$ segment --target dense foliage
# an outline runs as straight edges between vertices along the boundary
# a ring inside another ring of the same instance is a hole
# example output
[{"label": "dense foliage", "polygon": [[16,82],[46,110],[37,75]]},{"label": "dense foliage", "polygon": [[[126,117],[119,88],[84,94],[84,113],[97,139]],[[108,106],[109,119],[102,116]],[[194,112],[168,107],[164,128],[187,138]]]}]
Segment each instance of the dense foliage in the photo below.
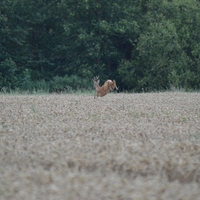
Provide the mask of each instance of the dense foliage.
[{"label": "dense foliage", "polygon": [[44,90],[48,91],[65,90],[81,88],[87,89],[93,86],[91,80],[94,75],[99,75],[102,81],[108,78],[115,78],[121,89],[137,91],[145,91],[169,89],[171,87],[181,87],[187,89],[200,89],[200,4],[198,0],[156,0],[152,1],[144,0],[67,0],[0,0],[0,7],[0,89],[13,90]]}]

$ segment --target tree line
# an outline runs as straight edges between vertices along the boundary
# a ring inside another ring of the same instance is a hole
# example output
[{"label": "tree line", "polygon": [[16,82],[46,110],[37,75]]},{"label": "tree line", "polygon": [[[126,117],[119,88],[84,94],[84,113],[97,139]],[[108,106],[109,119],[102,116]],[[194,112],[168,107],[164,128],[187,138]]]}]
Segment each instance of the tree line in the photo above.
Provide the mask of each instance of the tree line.
[{"label": "tree line", "polygon": [[0,0],[0,7],[0,90],[27,90],[31,91],[36,90],[43,90],[51,92],[67,90],[88,89],[92,88],[92,77],[98,75],[102,82],[107,79],[115,79],[122,90],[129,90],[139,92],[143,91],[164,90],[173,87],[189,89],[200,89],[200,4],[199,0],[115,0],[4,0]]}]

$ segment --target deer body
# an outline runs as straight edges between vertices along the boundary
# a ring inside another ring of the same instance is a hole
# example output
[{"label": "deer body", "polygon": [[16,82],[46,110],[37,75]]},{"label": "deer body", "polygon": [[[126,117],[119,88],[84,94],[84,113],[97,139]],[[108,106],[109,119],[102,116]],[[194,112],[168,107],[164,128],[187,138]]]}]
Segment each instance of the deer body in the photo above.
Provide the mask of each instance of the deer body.
[{"label": "deer body", "polygon": [[98,77],[94,77],[93,81],[94,83],[94,87],[96,90],[96,96],[95,94],[94,98],[102,97],[109,93],[111,91],[115,89],[115,87],[118,91],[117,85],[116,87],[116,82],[114,79],[113,81],[109,80],[105,81],[104,85],[100,86],[99,85],[100,80],[99,79]]}]

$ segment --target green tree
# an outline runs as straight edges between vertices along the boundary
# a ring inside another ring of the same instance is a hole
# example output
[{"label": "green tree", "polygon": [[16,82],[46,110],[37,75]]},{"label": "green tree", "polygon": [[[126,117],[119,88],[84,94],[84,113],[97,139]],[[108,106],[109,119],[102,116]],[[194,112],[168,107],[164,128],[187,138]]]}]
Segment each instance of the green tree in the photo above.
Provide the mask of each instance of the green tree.
[{"label": "green tree", "polygon": [[0,62],[0,89],[4,89],[3,88],[7,90],[8,91],[15,88],[17,85],[17,74],[16,76],[17,67],[14,61],[10,58],[8,59],[3,60],[5,61]]},{"label": "green tree", "polygon": [[[61,7],[68,14],[65,16],[67,21],[64,27],[68,42],[71,46],[74,54],[68,67],[69,71],[73,71],[74,66],[77,70],[78,75],[83,75],[87,77],[98,74],[102,77],[115,76],[117,75],[117,67],[121,59],[130,59],[133,45],[133,41],[138,32],[138,27],[137,23],[134,19],[135,7],[129,5],[133,5],[132,1],[99,1],[87,1],[77,1],[76,3],[69,1],[62,3]],[[70,58],[70,51],[68,55]]]},{"label": "green tree", "polygon": [[137,51],[132,51],[132,60],[121,63],[118,71],[121,76],[125,87],[133,85],[136,90],[140,91],[144,88],[146,91],[153,90],[164,89],[168,88],[172,85],[177,87],[192,88],[199,88],[199,79],[200,75],[199,66],[199,55],[198,53],[200,41],[198,32],[200,23],[199,18],[200,9],[198,1],[188,1],[190,0],[179,1],[155,0],[157,1],[141,1],[141,10],[144,14],[143,20],[145,21],[146,26],[142,26],[143,28],[137,42],[136,47]]},{"label": "green tree", "polygon": [[153,1],[143,0],[127,0],[123,1],[119,0],[112,1],[100,0],[50,0],[46,1],[42,0],[2,0],[0,3],[0,35],[1,39],[0,48],[0,67],[1,87],[20,88],[24,89],[25,87],[32,88],[36,85],[44,86],[49,90],[50,85],[60,83],[70,83],[71,77],[75,77],[77,85],[72,87],[78,87],[78,79],[91,80],[92,76],[99,75],[102,80],[109,78],[115,78],[120,87],[125,89],[139,91],[159,90],[168,88],[172,85],[177,87],[194,88],[200,88],[200,59],[199,55],[200,45],[200,34],[198,34],[200,27],[200,8],[199,1],[193,0],[176,0],[172,1],[166,0],[157,0]]}]

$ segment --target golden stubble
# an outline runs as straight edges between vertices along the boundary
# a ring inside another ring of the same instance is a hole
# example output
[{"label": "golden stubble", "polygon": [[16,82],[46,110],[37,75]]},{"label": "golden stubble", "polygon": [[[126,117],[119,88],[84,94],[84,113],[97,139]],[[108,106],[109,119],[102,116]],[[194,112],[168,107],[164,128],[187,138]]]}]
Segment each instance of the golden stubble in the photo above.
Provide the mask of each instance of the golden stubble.
[{"label": "golden stubble", "polygon": [[200,93],[165,92],[165,93],[131,94],[120,93],[116,94],[110,94],[94,100],[92,95],[63,94],[59,95],[0,95],[0,193],[1,199],[136,199],[200,199]]}]

